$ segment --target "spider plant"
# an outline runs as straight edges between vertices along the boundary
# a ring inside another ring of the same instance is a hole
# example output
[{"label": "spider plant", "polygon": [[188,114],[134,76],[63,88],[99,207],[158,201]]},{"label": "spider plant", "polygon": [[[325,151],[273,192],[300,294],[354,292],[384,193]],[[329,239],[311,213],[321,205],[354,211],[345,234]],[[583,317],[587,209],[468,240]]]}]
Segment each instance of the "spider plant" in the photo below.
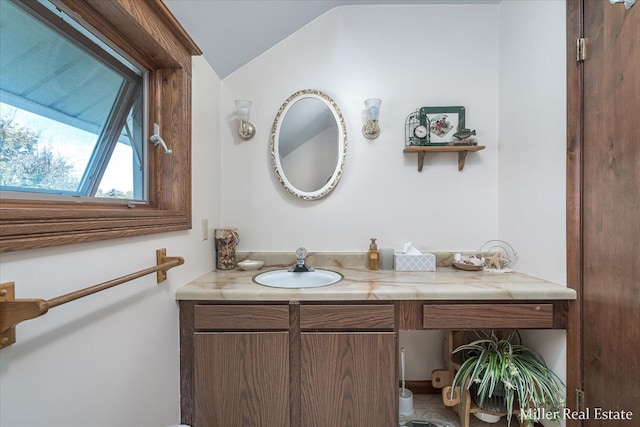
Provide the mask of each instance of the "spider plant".
[{"label": "spider plant", "polygon": [[529,420],[529,425],[538,420],[540,413],[535,409],[540,408],[558,415],[564,404],[564,384],[553,371],[548,368],[540,355],[524,345],[513,343],[514,337],[519,334],[515,331],[510,332],[507,338],[501,338],[494,332],[476,331],[477,339],[471,343],[460,346],[453,353],[463,352],[463,361],[453,380],[452,393],[457,385],[471,389],[472,397],[479,407],[483,408],[484,403],[493,396],[504,393],[504,398],[508,423],[510,424],[512,414],[515,409],[520,409],[520,420]]}]

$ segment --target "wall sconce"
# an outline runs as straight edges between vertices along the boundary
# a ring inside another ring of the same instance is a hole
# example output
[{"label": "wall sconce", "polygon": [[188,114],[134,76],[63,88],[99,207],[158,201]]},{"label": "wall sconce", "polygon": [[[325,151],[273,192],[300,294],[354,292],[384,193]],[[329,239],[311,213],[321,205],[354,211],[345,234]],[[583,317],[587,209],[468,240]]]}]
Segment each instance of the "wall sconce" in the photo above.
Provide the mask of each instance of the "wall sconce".
[{"label": "wall sconce", "polygon": [[238,133],[240,137],[247,141],[252,139],[255,135],[255,126],[249,121],[252,102],[248,100],[235,100],[236,108],[240,117],[240,123],[238,127]]},{"label": "wall sconce", "polygon": [[380,133],[380,128],[378,124],[378,120],[380,107],[381,103],[381,99],[377,98],[371,98],[364,101],[365,106],[367,113],[368,118],[367,122],[363,126],[362,131],[365,138],[370,139],[374,139],[378,137]]}]

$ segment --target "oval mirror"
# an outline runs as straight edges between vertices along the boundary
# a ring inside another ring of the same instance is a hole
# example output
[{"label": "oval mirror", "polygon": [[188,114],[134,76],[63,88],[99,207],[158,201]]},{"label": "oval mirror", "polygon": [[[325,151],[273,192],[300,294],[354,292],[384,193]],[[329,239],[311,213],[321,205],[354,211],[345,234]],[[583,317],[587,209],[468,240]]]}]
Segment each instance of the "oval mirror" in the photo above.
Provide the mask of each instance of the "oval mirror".
[{"label": "oval mirror", "polygon": [[334,189],[341,177],[345,161],[347,144],[345,123],[339,108],[332,99],[321,91],[308,89],[295,92],[281,106],[274,121],[271,134],[271,155],[276,177],[288,192],[304,200],[314,200],[325,196]]}]

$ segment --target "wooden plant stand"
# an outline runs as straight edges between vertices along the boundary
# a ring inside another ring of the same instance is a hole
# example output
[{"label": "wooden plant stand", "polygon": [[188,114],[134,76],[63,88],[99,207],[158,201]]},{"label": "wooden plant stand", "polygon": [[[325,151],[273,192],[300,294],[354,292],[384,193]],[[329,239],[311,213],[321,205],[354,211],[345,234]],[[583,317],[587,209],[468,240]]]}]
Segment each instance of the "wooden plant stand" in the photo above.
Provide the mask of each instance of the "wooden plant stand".
[{"label": "wooden plant stand", "polygon": [[[482,413],[499,416],[506,416],[507,412],[497,413],[480,409],[472,400],[469,390],[465,386],[461,393],[461,386],[456,386],[452,393],[452,385],[455,374],[460,367],[452,358],[452,354],[453,350],[464,343],[464,337],[465,331],[448,331],[445,337],[444,354],[445,365],[446,369],[432,371],[432,387],[442,389],[442,397],[444,405],[453,409],[459,416],[461,427],[470,427],[470,414],[477,413]],[[520,427],[527,427],[527,421],[520,421],[519,410],[514,410],[512,414],[512,421],[519,422]]]}]

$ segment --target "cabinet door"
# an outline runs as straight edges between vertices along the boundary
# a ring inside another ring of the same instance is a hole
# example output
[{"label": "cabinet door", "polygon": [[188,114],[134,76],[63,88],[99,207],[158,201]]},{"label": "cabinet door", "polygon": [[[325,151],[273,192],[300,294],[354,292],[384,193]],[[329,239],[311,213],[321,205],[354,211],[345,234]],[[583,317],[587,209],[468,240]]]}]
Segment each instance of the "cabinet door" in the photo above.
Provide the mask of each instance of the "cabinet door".
[{"label": "cabinet door", "polygon": [[301,338],[301,425],[324,427],[330,426],[351,427],[387,427],[397,425],[397,389],[395,359],[395,336],[393,332],[347,333],[323,332],[303,332]]},{"label": "cabinet door", "polygon": [[218,333],[196,333],[194,337],[194,371],[195,427],[219,427],[223,426],[236,427],[260,427],[289,426],[289,337],[287,332],[259,332],[231,333],[222,332]]}]

